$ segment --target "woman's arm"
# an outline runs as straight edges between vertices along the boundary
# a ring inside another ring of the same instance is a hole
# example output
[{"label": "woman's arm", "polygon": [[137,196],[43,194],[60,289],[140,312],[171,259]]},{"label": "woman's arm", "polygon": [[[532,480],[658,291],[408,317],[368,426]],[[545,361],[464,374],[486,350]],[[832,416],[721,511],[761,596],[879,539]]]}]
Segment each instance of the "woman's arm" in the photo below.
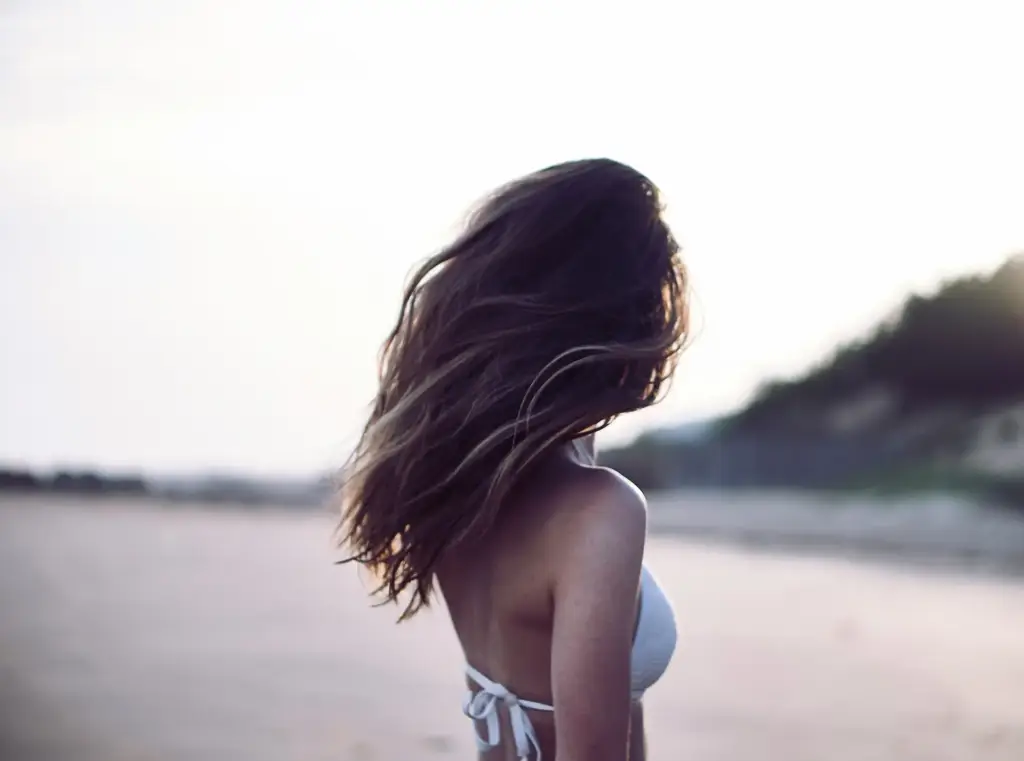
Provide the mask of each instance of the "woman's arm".
[{"label": "woman's arm", "polygon": [[646,741],[643,718],[643,708],[641,702],[637,701],[633,703],[631,713],[628,761],[646,761]]},{"label": "woman's arm", "polygon": [[566,511],[571,517],[559,528],[562,541],[555,564],[554,621],[552,648],[552,691],[557,711],[556,740],[558,761],[624,761],[630,749],[630,659],[646,530],[646,504],[636,488],[612,472],[594,471],[587,486],[572,496],[576,504]]}]

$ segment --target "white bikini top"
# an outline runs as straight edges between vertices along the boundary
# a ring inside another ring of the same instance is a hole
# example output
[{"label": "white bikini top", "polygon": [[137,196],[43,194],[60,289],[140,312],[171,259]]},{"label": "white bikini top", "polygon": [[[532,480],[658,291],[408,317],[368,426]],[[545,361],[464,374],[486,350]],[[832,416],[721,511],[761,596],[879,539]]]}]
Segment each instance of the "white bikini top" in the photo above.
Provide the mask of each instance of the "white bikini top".
[{"label": "white bikini top", "polygon": [[[631,653],[631,693],[634,701],[639,700],[647,689],[663,675],[673,655],[677,640],[677,630],[673,610],[663,591],[645,565],[641,575],[640,610]],[[491,680],[468,664],[465,673],[481,690],[468,690],[463,705],[463,712],[473,720],[486,722],[486,737],[482,737],[474,725],[477,747],[482,752],[498,746],[501,740],[498,707],[503,702],[507,707],[517,755],[521,761],[529,761],[531,752],[536,752],[536,761],[542,761],[539,742],[526,709],[553,712],[554,706],[520,699],[502,685]]]}]

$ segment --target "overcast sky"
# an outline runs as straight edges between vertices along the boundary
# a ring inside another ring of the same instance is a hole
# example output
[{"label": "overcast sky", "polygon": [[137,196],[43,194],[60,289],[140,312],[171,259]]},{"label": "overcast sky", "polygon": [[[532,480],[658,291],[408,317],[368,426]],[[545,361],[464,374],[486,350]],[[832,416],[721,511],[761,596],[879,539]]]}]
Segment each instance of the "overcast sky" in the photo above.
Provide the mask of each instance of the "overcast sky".
[{"label": "overcast sky", "polygon": [[711,414],[741,403],[764,378],[797,373],[892,310],[909,290],[928,290],[952,274],[989,270],[1024,245],[1024,12],[1017,2],[682,2],[370,1],[201,0],[56,2],[11,0],[0,6],[0,460],[47,466],[63,463],[171,471],[206,468],[308,474],[340,460],[373,392],[375,351],[393,319],[404,273],[448,236],[470,202],[499,182],[558,160],[605,154],[633,164],[661,185],[693,275],[699,330],[670,398],[657,411],[615,427],[608,439],[622,439],[641,427]]}]

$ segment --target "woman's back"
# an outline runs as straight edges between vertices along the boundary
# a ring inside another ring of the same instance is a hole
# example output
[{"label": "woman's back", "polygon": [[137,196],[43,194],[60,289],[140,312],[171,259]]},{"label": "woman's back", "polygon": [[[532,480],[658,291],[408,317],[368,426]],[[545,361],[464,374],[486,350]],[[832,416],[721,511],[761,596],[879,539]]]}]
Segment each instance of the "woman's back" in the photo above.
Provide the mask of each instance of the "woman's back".
[{"label": "woman's back", "polygon": [[[467,663],[524,699],[551,704],[551,642],[554,610],[552,558],[560,540],[551,529],[552,522],[558,520],[551,510],[558,494],[553,491],[552,473],[541,478],[523,486],[493,532],[482,541],[460,549],[442,562],[438,576],[439,584]],[[531,717],[543,750],[550,759],[554,756],[554,729],[551,715],[537,712]],[[512,738],[508,716],[502,717],[502,737]],[[504,742],[506,759],[516,758],[514,743]],[[479,686],[469,682],[468,688],[478,690]]]},{"label": "woman's back", "polygon": [[[564,562],[579,552],[573,545],[584,538],[582,533],[601,528],[592,525],[596,517],[614,532],[618,523],[636,522],[637,514],[625,503],[620,514],[605,512],[604,516],[596,515],[588,506],[622,500],[642,506],[638,492],[624,479],[608,470],[575,463],[566,457],[550,461],[512,495],[498,522],[483,540],[451,553],[439,566],[438,579],[468,666],[515,695],[518,700],[554,706],[552,654],[555,649],[555,598],[559,583],[579,583],[565,573]],[[545,759],[555,755],[555,712],[526,709]],[[496,701],[500,715],[501,758],[518,759],[510,717],[503,701]],[[466,687],[478,693],[482,686],[470,677]],[[591,578],[589,583],[601,585],[601,578]],[[487,735],[482,721],[477,733]]]}]

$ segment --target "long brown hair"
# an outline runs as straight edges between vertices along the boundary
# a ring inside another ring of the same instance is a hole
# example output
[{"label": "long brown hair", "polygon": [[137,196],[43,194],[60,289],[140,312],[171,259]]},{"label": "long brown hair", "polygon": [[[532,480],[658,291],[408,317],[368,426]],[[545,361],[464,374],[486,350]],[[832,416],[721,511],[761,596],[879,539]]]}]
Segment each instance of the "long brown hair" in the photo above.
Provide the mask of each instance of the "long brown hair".
[{"label": "long brown hair", "polygon": [[632,168],[605,158],[564,163],[527,175],[498,190],[482,203],[456,241],[417,267],[406,289],[397,322],[380,351],[379,391],[359,442],[342,473],[340,543],[352,550],[349,558],[369,568],[381,582],[375,591],[394,603],[410,586],[413,592],[400,621],[429,604],[437,563],[450,548],[489,529],[513,488],[545,452],[607,425],[618,415],[654,404],[664,391],[687,333],[686,278],[675,240],[663,219],[659,192],[652,182]]}]

